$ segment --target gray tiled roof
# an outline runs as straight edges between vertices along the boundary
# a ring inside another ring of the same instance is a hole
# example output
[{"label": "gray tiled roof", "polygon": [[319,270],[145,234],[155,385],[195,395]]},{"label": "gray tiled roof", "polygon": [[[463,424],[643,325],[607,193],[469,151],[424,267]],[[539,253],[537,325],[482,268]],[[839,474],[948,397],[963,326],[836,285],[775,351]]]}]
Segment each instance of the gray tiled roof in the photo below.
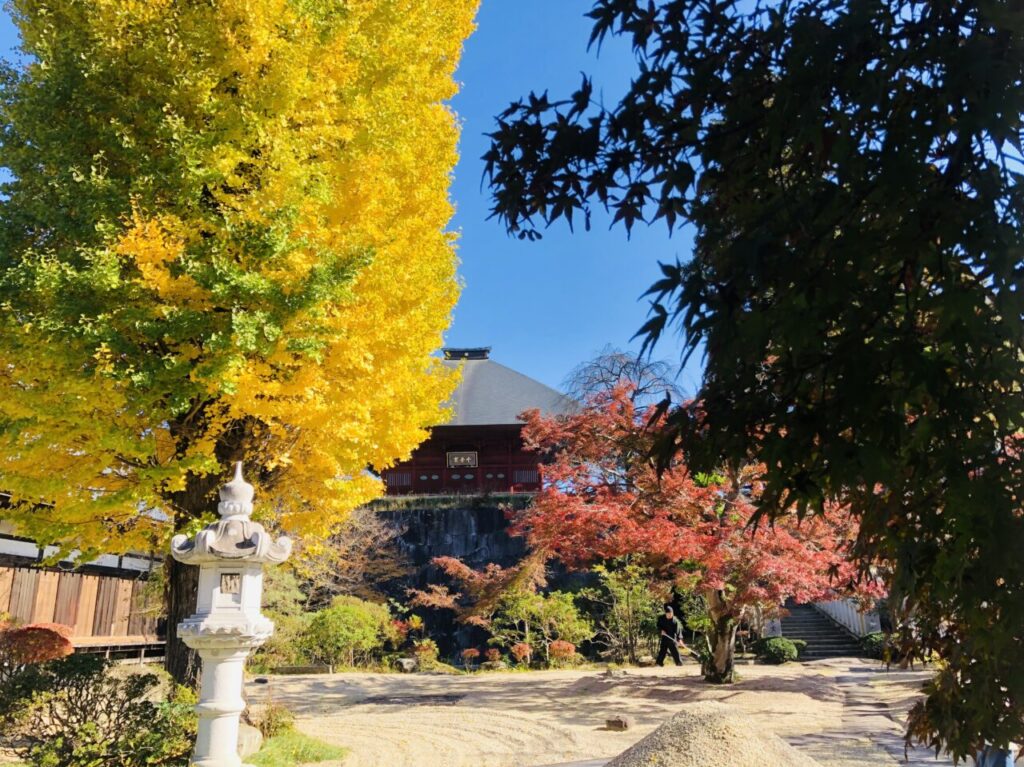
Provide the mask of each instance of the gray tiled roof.
[{"label": "gray tiled roof", "polygon": [[463,366],[462,379],[449,405],[453,411],[453,418],[445,425],[497,425],[520,424],[517,416],[525,410],[537,408],[547,415],[571,412],[575,404],[572,399],[541,383],[494,361],[486,359],[445,360],[443,364],[452,367]]}]

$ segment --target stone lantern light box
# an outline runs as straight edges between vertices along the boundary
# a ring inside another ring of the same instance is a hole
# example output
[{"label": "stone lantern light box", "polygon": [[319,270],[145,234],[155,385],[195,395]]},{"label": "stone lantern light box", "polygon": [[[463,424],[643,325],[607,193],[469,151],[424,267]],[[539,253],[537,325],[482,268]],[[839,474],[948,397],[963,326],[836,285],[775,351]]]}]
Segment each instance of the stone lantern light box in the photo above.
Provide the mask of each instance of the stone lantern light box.
[{"label": "stone lantern light box", "polygon": [[263,565],[283,562],[291,553],[292,543],[286,536],[274,541],[262,525],[252,520],[254,488],[242,478],[242,465],[239,461],[233,479],[220,489],[219,520],[209,525],[191,539],[183,535],[174,536],[171,543],[171,554],[179,562],[200,567],[196,613],[178,624],[178,636],[187,645],[197,650],[203,663],[198,710],[199,724],[196,746],[191,763],[200,767],[241,767],[241,760],[237,753],[239,717],[246,705],[242,696],[245,658],[273,634],[273,623],[261,613]]}]

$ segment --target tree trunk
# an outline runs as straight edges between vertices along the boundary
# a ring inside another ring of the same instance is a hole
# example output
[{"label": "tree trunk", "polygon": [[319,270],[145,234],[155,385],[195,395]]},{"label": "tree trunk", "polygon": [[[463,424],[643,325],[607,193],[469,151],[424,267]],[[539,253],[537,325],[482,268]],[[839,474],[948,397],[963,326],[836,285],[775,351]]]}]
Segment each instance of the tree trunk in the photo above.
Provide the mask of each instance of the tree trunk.
[{"label": "tree trunk", "polygon": [[[167,636],[165,650],[165,668],[177,683],[196,688],[201,668],[200,661],[196,652],[185,645],[177,636],[177,627],[180,622],[195,613],[200,567],[178,563],[168,553],[164,556],[167,575],[165,593],[167,612]],[[182,530],[205,512],[216,510],[216,490],[223,480],[223,476],[213,475],[196,476],[190,474],[182,491],[174,493],[168,500],[175,511],[174,520],[175,532]]]},{"label": "tree trunk", "polygon": [[[222,467],[222,474],[188,474],[183,488],[168,495],[165,499],[173,516],[175,533],[181,531],[205,513],[216,511],[218,487],[231,475],[232,462],[244,459],[246,442],[251,436],[251,422],[243,420],[234,422],[221,433],[214,450],[218,462]],[[165,652],[165,668],[179,684],[196,687],[201,669],[198,654],[183,644],[177,636],[178,623],[195,613],[198,587],[199,567],[179,564],[165,552],[166,573],[167,638]],[[185,451],[202,429],[196,424],[202,424],[207,403],[197,405],[177,422],[171,424],[171,432],[180,450]],[[251,473],[258,467],[249,467]]]},{"label": "tree trunk", "polygon": [[166,583],[167,625],[165,655],[165,668],[177,683],[195,688],[198,684],[200,661],[197,653],[182,642],[177,635],[177,624],[195,612],[199,575],[199,567],[179,563],[168,555],[165,559]]},{"label": "tree trunk", "polygon": [[712,625],[710,641],[710,654],[705,663],[703,671],[706,680],[715,683],[732,683],[735,679],[735,645],[738,623],[725,601],[721,591],[713,591],[706,595],[707,604]]}]

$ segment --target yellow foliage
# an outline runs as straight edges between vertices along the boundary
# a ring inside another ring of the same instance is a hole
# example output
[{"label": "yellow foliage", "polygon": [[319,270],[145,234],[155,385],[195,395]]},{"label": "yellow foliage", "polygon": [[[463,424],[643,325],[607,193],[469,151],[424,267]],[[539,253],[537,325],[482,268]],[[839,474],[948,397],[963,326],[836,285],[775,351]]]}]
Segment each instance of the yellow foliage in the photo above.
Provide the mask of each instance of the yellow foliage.
[{"label": "yellow foliage", "polygon": [[[23,140],[0,149],[0,160],[15,173],[0,207],[7,236],[0,266],[0,486],[21,504],[8,514],[24,535],[89,552],[163,547],[173,517],[179,525],[213,506],[211,493],[229,458],[244,457],[264,508],[294,535],[323,536],[353,508],[379,495],[382,486],[367,468],[383,469],[406,456],[443,417],[440,405],[453,390],[454,377],[433,359],[458,293],[448,187],[456,156],[457,122],[445,103],[457,90],[452,76],[475,12],[476,0],[221,0],[180,4],[167,0],[15,0],[15,17],[33,61],[6,91],[3,118]],[[48,112],[69,92],[68,112]]]}]

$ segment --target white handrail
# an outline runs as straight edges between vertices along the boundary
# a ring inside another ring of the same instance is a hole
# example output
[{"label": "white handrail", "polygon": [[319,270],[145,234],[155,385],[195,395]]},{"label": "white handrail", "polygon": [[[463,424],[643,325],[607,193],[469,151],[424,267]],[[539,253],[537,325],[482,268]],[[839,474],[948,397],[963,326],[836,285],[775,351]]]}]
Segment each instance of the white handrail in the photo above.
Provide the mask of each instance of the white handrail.
[{"label": "white handrail", "polygon": [[853,600],[847,599],[842,599],[825,602],[814,602],[814,607],[828,616],[856,636],[861,637],[882,630],[878,614],[876,610],[861,611]]}]

